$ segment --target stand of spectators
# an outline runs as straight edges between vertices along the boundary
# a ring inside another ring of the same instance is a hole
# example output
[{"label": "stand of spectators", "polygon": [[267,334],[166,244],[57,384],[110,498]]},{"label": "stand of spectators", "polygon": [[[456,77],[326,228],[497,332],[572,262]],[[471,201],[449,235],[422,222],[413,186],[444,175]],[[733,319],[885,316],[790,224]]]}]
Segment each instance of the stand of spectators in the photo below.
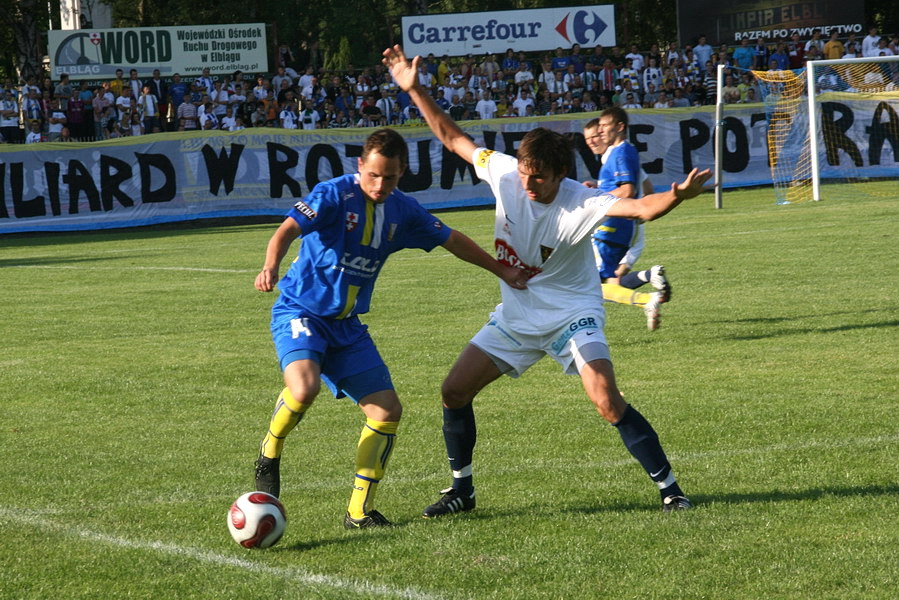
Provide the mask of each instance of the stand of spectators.
[{"label": "stand of spectators", "polygon": [[[49,78],[30,78],[16,86],[7,78],[0,86],[0,138],[7,144],[66,139],[88,141],[165,131],[220,130],[234,131],[248,127],[277,127],[296,129],[421,125],[420,113],[380,64],[358,70],[351,65],[341,72],[305,66],[299,74],[289,46],[280,45],[275,74],[212,74],[208,68],[192,79],[177,73],[165,80],[157,69],[144,81],[133,68],[126,77],[120,68],[113,79],[90,86],[63,74],[55,85]],[[424,57],[418,78],[440,107],[457,120],[537,116],[599,111],[614,105],[630,109],[684,107],[715,103],[718,64],[725,65],[725,103],[759,102],[759,89],[748,69],[796,69],[813,59],[892,55],[899,52],[899,36],[881,36],[873,26],[862,41],[853,34],[844,40],[833,30],[825,42],[817,31],[806,41],[795,35],[787,42],[770,43],[762,39],[742,39],[733,50],[724,43],[714,48],[704,36],[682,49],[672,42],[662,51],[655,43],[646,51],[631,43],[629,50],[599,46],[583,51],[579,45],[530,56],[509,47],[503,55]],[[896,81],[898,67],[884,74],[885,81]],[[826,73],[820,84],[833,87]]]}]

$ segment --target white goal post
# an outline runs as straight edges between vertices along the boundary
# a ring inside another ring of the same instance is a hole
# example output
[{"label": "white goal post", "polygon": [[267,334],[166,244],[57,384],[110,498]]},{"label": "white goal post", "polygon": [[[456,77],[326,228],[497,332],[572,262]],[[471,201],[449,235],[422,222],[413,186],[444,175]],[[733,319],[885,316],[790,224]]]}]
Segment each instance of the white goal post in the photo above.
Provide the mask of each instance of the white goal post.
[{"label": "white goal post", "polygon": [[[818,87],[819,80],[818,69],[825,67],[847,66],[882,63],[886,64],[897,63],[895,72],[899,72],[899,56],[883,56],[879,57],[868,57],[845,59],[808,61],[806,69],[807,85],[808,92],[809,136],[811,148],[811,165],[812,199],[820,202],[820,166],[819,155],[821,140],[819,134],[819,120],[821,116],[819,112],[819,104],[816,100],[820,91]],[[890,84],[895,87],[895,91],[899,94],[899,89],[893,80],[881,82],[884,89],[889,89]]]},{"label": "white goal post", "polygon": [[[737,74],[751,72],[767,115],[766,137],[772,185],[779,204],[821,199],[821,177],[829,181],[873,182],[896,179],[899,174],[899,166],[880,164],[881,147],[888,141],[887,157],[891,146],[893,163],[899,160],[899,56],[873,57],[809,61],[805,68],[792,71],[751,71],[719,65],[714,140],[716,194],[716,208],[722,207],[725,103],[723,91],[726,68]],[[867,152],[876,158],[865,163],[862,156]],[[888,122],[881,121],[886,114]],[[822,165],[823,156],[828,161]],[[879,130],[876,135],[870,130]]]}]

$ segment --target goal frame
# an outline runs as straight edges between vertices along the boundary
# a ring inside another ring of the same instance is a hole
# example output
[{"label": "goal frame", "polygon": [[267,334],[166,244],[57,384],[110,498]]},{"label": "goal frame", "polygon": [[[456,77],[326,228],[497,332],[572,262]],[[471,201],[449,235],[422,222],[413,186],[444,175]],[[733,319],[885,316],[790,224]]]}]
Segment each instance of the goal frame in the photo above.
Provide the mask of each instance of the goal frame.
[{"label": "goal frame", "polygon": [[[817,101],[817,76],[818,68],[827,66],[872,63],[884,63],[899,62],[899,55],[892,56],[867,57],[808,61],[805,66],[808,124],[810,151],[810,173],[813,201],[821,201],[820,168],[819,151],[822,142],[819,138],[820,107]],[[723,208],[723,149],[724,141],[723,123],[725,106],[722,91],[726,66],[720,63],[717,67],[717,95],[715,109],[714,148],[715,209]]]},{"label": "goal frame", "polygon": [[868,63],[882,63],[899,62],[899,55],[892,56],[870,57],[808,61],[806,66],[809,124],[809,138],[811,149],[810,159],[811,163],[812,201],[821,201],[820,182],[820,171],[819,154],[820,142],[818,137],[819,127],[818,121],[820,117],[818,102],[816,102],[817,95],[817,79],[815,75],[817,67],[823,67],[837,65],[846,65]]}]

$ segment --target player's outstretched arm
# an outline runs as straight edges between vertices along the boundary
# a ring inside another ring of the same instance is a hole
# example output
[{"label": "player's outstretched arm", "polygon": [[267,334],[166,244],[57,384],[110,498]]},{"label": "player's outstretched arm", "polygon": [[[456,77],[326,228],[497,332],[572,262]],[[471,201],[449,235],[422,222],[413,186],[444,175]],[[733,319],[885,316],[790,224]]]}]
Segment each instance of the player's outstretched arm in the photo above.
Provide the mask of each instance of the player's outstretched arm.
[{"label": "player's outstretched arm", "polygon": [[265,292],[272,292],[279,279],[279,270],[281,262],[291,244],[302,233],[299,225],[293,218],[287,217],[275,232],[267,245],[264,266],[256,278],[254,285],[257,290]]},{"label": "player's outstretched arm", "polygon": [[396,45],[383,51],[382,63],[389,68],[394,81],[400,88],[409,93],[412,100],[419,109],[423,117],[436,136],[444,146],[468,162],[472,163],[472,154],[477,147],[471,140],[456,124],[435,102],[428,92],[420,85],[417,74],[421,56],[416,56],[411,62],[405,55],[401,46]]},{"label": "player's outstretched arm", "polygon": [[647,221],[658,219],[672,210],[683,201],[694,197],[705,191],[705,184],[712,176],[712,172],[708,169],[701,171],[693,169],[682,183],[673,183],[670,191],[650,195],[637,199],[621,199],[609,208],[605,216],[641,219]]},{"label": "player's outstretched arm", "polygon": [[447,250],[460,259],[480,267],[494,274],[515,289],[526,289],[526,283],[529,277],[523,270],[502,264],[491,256],[467,236],[454,229],[450,236],[443,245]]}]

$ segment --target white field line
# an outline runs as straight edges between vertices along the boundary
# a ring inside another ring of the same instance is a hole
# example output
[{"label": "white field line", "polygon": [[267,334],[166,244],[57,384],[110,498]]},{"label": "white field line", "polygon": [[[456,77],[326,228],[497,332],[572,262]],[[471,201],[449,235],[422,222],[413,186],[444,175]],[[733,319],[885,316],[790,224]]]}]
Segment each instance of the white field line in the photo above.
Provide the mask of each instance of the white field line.
[{"label": "white field line", "polygon": [[178,271],[197,272],[220,273],[237,273],[241,274],[252,273],[257,273],[259,270],[249,269],[232,269],[176,266],[109,266],[105,267],[101,266],[69,265],[11,265],[5,268],[36,269],[53,269],[76,270],[99,271]]},{"label": "white field line", "polygon": [[[894,444],[899,441],[899,435],[853,438],[842,441],[811,441],[800,443],[786,443],[747,448],[730,448],[700,452],[671,453],[667,454],[676,472],[679,464],[718,458],[726,458],[750,455],[760,455],[778,452],[792,452],[819,449],[832,449],[844,447],[875,446]],[[523,462],[499,468],[479,467],[475,463],[475,470],[482,476],[494,473],[502,473],[540,470],[552,470],[553,472],[599,470],[637,464],[622,447],[622,458],[602,461],[580,461],[574,462],[556,459],[529,459]],[[418,476],[410,478],[396,477],[389,477],[389,484],[419,482],[427,477]],[[597,427],[602,424],[601,420],[597,420]],[[337,487],[336,483],[326,487]],[[312,483],[306,480],[304,486]],[[664,434],[662,440],[664,444]]]},{"label": "white field line", "polygon": [[[886,435],[877,437],[855,438],[839,441],[823,441],[811,440],[807,442],[778,444],[746,448],[728,448],[717,450],[677,453],[667,453],[676,473],[679,466],[688,463],[707,461],[711,459],[727,459],[746,456],[843,448],[881,446],[892,448],[899,440],[899,435]],[[637,464],[624,448],[620,447],[619,458],[596,461],[574,461],[550,458],[530,458],[499,467],[485,466],[476,462],[474,468],[478,477],[529,471],[551,471],[555,473],[602,471]],[[386,483],[390,487],[432,481],[443,482],[449,475],[449,468],[444,472],[418,472],[399,475],[392,469],[388,475]],[[305,478],[301,487],[305,489],[328,490],[342,490],[348,487],[346,477],[342,476],[338,478]],[[208,500],[211,496],[193,497],[180,491],[175,502],[188,502]],[[173,500],[169,497],[148,499],[145,504],[152,505]],[[129,500],[129,504],[141,505],[140,501]],[[598,427],[605,423],[597,420]]]},{"label": "white field line", "polygon": [[[114,270],[173,271],[222,273],[258,273],[257,269],[226,269],[176,266],[111,266],[107,267],[78,265],[10,265],[6,268],[87,270],[104,271]],[[796,226],[738,231],[728,231],[715,234],[707,234],[702,238],[716,238],[774,233],[835,227],[839,224],[825,224]],[[390,257],[390,263],[416,260],[417,261],[429,259],[434,260],[450,258],[454,256],[447,252],[434,252],[430,253],[416,252],[402,252]],[[689,235],[654,236],[655,241],[677,240],[692,238]],[[104,250],[96,253],[118,253],[118,250]],[[42,256],[30,256],[25,258],[30,259],[51,257],[48,255]],[[91,254],[85,254],[82,258],[88,260],[92,258]],[[287,265],[281,270],[286,272]]]},{"label": "white field line", "polygon": [[89,541],[132,550],[144,550],[171,556],[181,557],[201,563],[224,567],[231,567],[278,578],[308,586],[345,591],[354,595],[375,596],[413,600],[439,600],[440,597],[410,587],[404,588],[394,588],[369,582],[312,573],[300,568],[287,568],[273,567],[253,561],[208,551],[202,549],[181,546],[155,541],[141,541],[73,527],[44,518],[39,511],[25,511],[0,506],[0,520],[8,520],[19,524],[62,533],[69,536],[81,538]]}]

